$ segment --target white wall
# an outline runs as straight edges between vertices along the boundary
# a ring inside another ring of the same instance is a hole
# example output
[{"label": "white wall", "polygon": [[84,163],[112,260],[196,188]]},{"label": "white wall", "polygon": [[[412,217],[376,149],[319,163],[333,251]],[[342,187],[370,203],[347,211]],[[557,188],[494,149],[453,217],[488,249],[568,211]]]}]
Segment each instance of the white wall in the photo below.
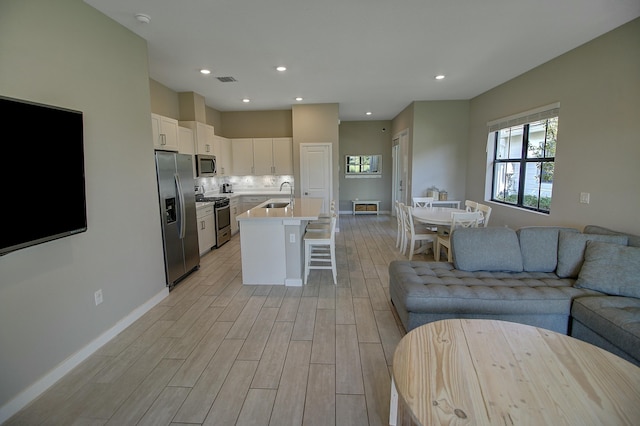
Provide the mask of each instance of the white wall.
[{"label": "white wall", "polygon": [[[588,224],[596,224],[640,235],[640,141],[639,137],[640,101],[640,18],[631,22],[491,90],[471,100],[470,118],[469,161],[466,180],[467,198],[482,201],[484,194],[487,131],[486,122],[560,101],[558,137],[552,204],[549,215],[527,212],[492,203],[492,225],[507,225],[514,228],[527,225],[561,225],[581,227]],[[579,204],[579,192],[590,192],[591,204]]]},{"label": "white wall", "polygon": [[[83,111],[88,227],[87,232],[18,251],[0,258],[0,411],[6,414],[8,403],[69,357],[83,348],[134,310],[165,290],[163,258],[150,121],[149,85],[146,42],[79,0],[3,0],[0,4],[0,94]],[[43,221],[49,215],[64,214],[64,206],[37,205],[38,191],[64,191],[47,186],[47,173],[35,174],[25,171],[17,177],[33,194],[33,207],[41,209]],[[2,143],[19,143],[19,134],[30,130],[11,128],[11,123],[6,123]],[[95,307],[94,291],[102,289],[105,303]],[[51,150],[64,141],[59,139],[55,129],[51,129]],[[25,161],[33,153],[25,146]]]}]

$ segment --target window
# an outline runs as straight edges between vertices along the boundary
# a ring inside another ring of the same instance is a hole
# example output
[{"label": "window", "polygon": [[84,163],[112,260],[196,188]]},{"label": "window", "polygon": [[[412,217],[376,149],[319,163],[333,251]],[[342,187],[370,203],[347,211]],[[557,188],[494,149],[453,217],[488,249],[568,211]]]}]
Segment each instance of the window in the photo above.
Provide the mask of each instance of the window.
[{"label": "window", "polygon": [[558,107],[533,114],[527,114],[516,119],[502,120],[500,124],[490,127],[489,140],[493,142],[492,161],[491,201],[498,202],[549,214],[552,196],[558,126]]},{"label": "window", "polygon": [[382,160],[381,155],[346,155],[346,165],[345,170],[347,178],[354,177],[381,177],[382,169],[381,164]]}]

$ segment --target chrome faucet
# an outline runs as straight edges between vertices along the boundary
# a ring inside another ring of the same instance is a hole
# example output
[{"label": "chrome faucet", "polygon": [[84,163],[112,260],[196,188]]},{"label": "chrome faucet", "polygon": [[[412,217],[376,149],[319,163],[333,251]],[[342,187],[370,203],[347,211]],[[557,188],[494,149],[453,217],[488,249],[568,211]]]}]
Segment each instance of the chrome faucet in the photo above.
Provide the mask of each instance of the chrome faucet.
[{"label": "chrome faucet", "polygon": [[292,184],[288,181],[284,181],[280,186],[280,191],[282,191],[284,185],[287,184],[289,185],[290,189],[290,199],[289,204],[292,209],[294,207],[293,188]]}]

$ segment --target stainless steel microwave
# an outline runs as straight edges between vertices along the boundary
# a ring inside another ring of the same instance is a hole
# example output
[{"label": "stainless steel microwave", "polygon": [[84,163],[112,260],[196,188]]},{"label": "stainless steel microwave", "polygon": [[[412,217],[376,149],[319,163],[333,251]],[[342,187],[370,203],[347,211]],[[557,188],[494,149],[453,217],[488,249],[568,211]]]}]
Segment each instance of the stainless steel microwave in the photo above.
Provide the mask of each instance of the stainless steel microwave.
[{"label": "stainless steel microwave", "polygon": [[217,172],[216,157],[209,155],[196,155],[197,175],[199,177],[212,177],[216,176]]}]

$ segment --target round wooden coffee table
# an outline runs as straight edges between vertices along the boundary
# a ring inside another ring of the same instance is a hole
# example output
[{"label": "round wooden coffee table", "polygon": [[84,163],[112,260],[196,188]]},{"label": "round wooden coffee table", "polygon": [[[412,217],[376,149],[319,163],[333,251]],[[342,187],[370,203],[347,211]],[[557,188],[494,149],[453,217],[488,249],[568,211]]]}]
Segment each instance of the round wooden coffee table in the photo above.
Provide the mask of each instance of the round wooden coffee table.
[{"label": "round wooden coffee table", "polygon": [[392,373],[392,399],[390,424],[396,424],[396,413],[400,413],[404,420],[397,424],[440,425],[640,425],[640,368],[606,351],[585,342],[551,331],[526,325],[502,321],[453,319],[430,323],[412,330],[399,343],[394,354]]}]

